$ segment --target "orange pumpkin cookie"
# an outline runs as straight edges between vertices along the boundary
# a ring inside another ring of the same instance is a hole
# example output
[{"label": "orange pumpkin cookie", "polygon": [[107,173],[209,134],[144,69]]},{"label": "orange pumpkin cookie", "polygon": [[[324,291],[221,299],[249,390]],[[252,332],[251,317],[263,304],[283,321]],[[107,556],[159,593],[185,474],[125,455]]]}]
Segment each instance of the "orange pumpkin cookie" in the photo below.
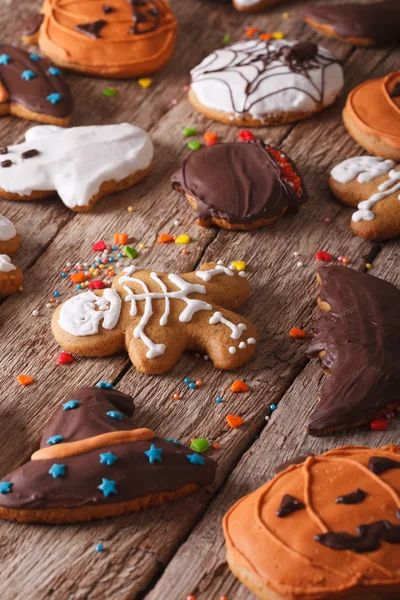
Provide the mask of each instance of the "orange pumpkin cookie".
[{"label": "orange pumpkin cookie", "polygon": [[370,153],[391,160],[400,161],[400,70],[382,78],[366,81],[357,87],[349,94],[343,114],[344,123],[348,131],[356,141]]},{"label": "orange pumpkin cookie", "polygon": [[42,8],[43,22],[31,20],[31,28],[24,24],[21,33],[28,42],[38,42],[40,50],[56,64],[67,69],[97,76],[121,78],[149,75],[159,70],[170,60],[176,45],[177,23],[167,0],[107,0],[107,4],[101,0],[45,0]]}]

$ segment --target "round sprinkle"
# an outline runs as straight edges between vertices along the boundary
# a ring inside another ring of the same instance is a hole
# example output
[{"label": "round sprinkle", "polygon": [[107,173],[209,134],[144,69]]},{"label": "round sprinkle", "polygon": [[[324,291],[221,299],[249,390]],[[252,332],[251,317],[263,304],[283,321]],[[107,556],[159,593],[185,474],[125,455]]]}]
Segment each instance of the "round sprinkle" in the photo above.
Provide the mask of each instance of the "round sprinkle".
[{"label": "round sprinkle", "polygon": [[190,382],[188,386],[190,390],[191,389],[196,389],[196,387],[197,387],[195,382]]},{"label": "round sprinkle", "polygon": [[130,213],[134,212],[134,208],[133,206],[129,206],[127,210],[128,210],[129,214]]},{"label": "round sprinkle", "polygon": [[39,315],[39,311],[36,309],[32,311],[32,316],[37,317]]},{"label": "round sprinkle", "polygon": [[191,381],[192,380],[188,377],[187,376],[184,380],[185,385],[186,384],[189,384]]},{"label": "round sprinkle", "polygon": [[178,393],[174,393],[176,394],[173,394],[173,398],[174,400],[178,400],[180,399],[180,395]]},{"label": "round sprinkle", "polygon": [[95,550],[97,552],[102,552],[104,548],[103,544],[101,543],[96,545]]},{"label": "round sprinkle", "polygon": [[218,396],[216,399],[216,403],[222,403],[223,399],[222,401],[222,397]]}]

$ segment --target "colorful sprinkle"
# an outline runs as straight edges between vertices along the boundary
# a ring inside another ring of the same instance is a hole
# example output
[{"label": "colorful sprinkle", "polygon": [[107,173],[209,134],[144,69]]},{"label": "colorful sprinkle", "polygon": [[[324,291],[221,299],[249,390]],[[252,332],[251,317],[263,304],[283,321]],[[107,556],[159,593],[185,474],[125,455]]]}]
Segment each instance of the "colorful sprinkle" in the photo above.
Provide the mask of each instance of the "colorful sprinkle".
[{"label": "colorful sprinkle", "polygon": [[138,83],[140,86],[141,87],[145,89],[150,87],[152,83],[152,79],[150,78],[140,78],[139,80],[138,78]]},{"label": "colorful sprinkle", "polygon": [[205,461],[205,459],[201,456],[197,454],[194,454],[190,455],[186,455],[187,460],[192,464],[197,465],[204,465]]},{"label": "colorful sprinkle", "polygon": [[230,414],[226,416],[226,420],[228,424],[231,428],[237,428],[241,426],[243,424],[244,420],[242,417],[235,415]]},{"label": "colorful sprinkle", "polygon": [[49,469],[48,473],[55,479],[59,477],[65,476],[66,471],[66,467],[64,464],[60,464],[54,463],[50,469]]},{"label": "colorful sprinkle", "polygon": [[71,400],[61,405],[63,406],[63,410],[66,411],[72,410],[76,408],[80,405],[80,402],[77,400]]},{"label": "colorful sprinkle", "polygon": [[100,382],[96,384],[96,388],[97,387],[104,389],[114,389],[114,386],[111,384],[107,382]]},{"label": "colorful sprinkle", "polygon": [[13,483],[9,482],[0,482],[0,494],[6,494],[11,492]]},{"label": "colorful sprinkle", "polygon": [[123,245],[127,244],[129,238],[128,234],[124,233],[118,233],[114,234],[114,241],[116,244],[120,244]]},{"label": "colorful sprinkle", "polygon": [[118,458],[114,453],[110,452],[106,453],[101,453],[100,456],[100,464],[104,464],[108,466],[112,466],[118,459]]},{"label": "colorful sprinkle", "polygon": [[246,267],[246,262],[244,261],[235,261],[231,263],[231,266],[235,268],[236,271],[240,272],[245,271]]},{"label": "colorful sprinkle", "polygon": [[94,244],[92,246],[92,250],[96,252],[102,251],[108,248],[107,247],[107,246],[103,240],[99,240]]},{"label": "colorful sprinkle", "polygon": [[61,352],[58,357],[57,360],[57,364],[62,365],[64,365],[72,363],[74,360],[74,359],[73,355],[67,352]]},{"label": "colorful sprinkle", "polygon": [[54,445],[58,444],[62,442],[64,438],[60,435],[54,435],[49,438],[46,443],[49,445]]},{"label": "colorful sprinkle", "polygon": [[42,58],[38,55],[34,53],[33,52],[30,56],[30,59],[34,61],[40,61],[41,59]]},{"label": "colorful sprinkle", "polygon": [[238,136],[239,137],[241,141],[253,141],[255,138],[254,134],[249,130],[247,129],[248,130],[243,130],[239,131]]},{"label": "colorful sprinkle", "polygon": [[20,374],[17,378],[18,381],[21,386],[24,386],[32,384],[35,380],[33,377]]},{"label": "colorful sprinkle", "polygon": [[196,452],[204,452],[208,450],[209,448],[209,443],[207,439],[205,438],[197,438],[192,440],[190,445],[190,449]]},{"label": "colorful sprinkle", "polygon": [[221,43],[223,47],[228,45],[231,41],[232,39],[232,35],[227,33],[228,34],[225,34],[223,38]]},{"label": "colorful sprinkle", "polygon": [[370,427],[372,430],[379,431],[383,431],[387,429],[388,427],[388,423],[385,419],[381,418],[379,418],[374,420],[370,423]]},{"label": "colorful sprinkle", "polygon": [[178,244],[183,244],[181,245],[187,244],[190,242],[190,238],[188,235],[184,234],[181,235],[175,238],[175,243]]},{"label": "colorful sprinkle", "polygon": [[138,253],[138,252],[135,248],[128,246],[124,246],[123,251],[123,252],[128,258],[133,259],[137,257]]},{"label": "colorful sprinkle", "polygon": [[197,128],[193,127],[187,127],[183,129],[182,133],[184,137],[189,137],[197,135]]},{"label": "colorful sprinkle", "polygon": [[230,390],[235,393],[240,393],[247,392],[249,388],[248,389],[248,385],[244,382],[240,380],[235,380],[232,384]]},{"label": "colorful sprinkle", "polygon": [[223,400],[221,396],[218,396],[216,399],[216,403],[222,403]]},{"label": "colorful sprinkle", "polygon": [[305,331],[299,328],[298,328],[295,327],[290,330],[289,335],[294,338],[305,338],[307,335]]},{"label": "colorful sprinkle", "polygon": [[62,101],[62,95],[59,93],[53,93],[49,95],[48,95],[46,99],[54,105]]},{"label": "colorful sprinkle", "polygon": [[157,448],[153,445],[152,444],[149,450],[144,452],[144,454],[148,457],[149,461],[150,464],[154,464],[156,462],[162,462],[162,455],[163,451],[161,448]]},{"label": "colorful sprinkle", "polygon": [[114,97],[117,93],[117,89],[113,87],[105,87],[102,92],[105,97]]},{"label": "colorful sprinkle", "polygon": [[4,53],[0,55],[0,65],[8,65],[9,63],[10,58],[9,57],[7,54]]},{"label": "colorful sprinkle", "polygon": [[49,66],[48,73],[51,75],[56,76],[60,76],[62,74],[60,69],[56,67],[51,66],[50,68]]},{"label": "colorful sprinkle", "polygon": [[174,237],[169,234],[161,234],[159,237],[159,242],[162,243],[169,243],[174,241]]},{"label": "colorful sprinkle", "polygon": [[192,151],[196,151],[200,149],[201,147],[201,143],[198,141],[191,141],[193,142],[189,142],[187,146]]},{"label": "colorful sprinkle", "polygon": [[21,75],[21,78],[28,81],[36,77],[36,74],[31,70],[24,70]]},{"label": "colorful sprinkle", "polygon": [[104,496],[107,497],[111,495],[112,494],[117,494],[116,485],[116,481],[112,480],[109,480],[105,478],[102,478],[102,484],[98,486],[98,489],[102,491]]},{"label": "colorful sprinkle", "polygon": [[115,420],[121,421],[123,420],[123,416],[121,412],[112,410],[107,412],[106,415]]},{"label": "colorful sprinkle", "polygon": [[331,261],[333,257],[330,253],[323,251],[318,251],[315,256],[316,260],[327,262]]},{"label": "colorful sprinkle", "polygon": [[272,35],[273,39],[281,39],[285,38],[285,34],[283,32],[277,31],[279,32],[274,32]]},{"label": "colorful sprinkle", "polygon": [[96,545],[95,550],[97,552],[102,552],[104,548],[103,544],[101,543]]}]

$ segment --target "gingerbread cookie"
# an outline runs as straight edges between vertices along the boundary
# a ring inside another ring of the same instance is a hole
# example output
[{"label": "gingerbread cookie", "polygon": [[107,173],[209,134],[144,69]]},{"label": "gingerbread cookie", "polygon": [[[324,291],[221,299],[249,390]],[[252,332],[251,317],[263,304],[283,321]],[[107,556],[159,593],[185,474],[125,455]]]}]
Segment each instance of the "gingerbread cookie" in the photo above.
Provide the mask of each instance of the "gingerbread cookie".
[{"label": "gingerbread cookie", "polygon": [[53,315],[52,329],[57,342],[67,351],[83,356],[108,356],[126,349],[133,364],[138,370],[148,374],[158,374],[171,370],[185,350],[193,350],[205,353],[217,368],[227,370],[233,369],[246,363],[254,354],[257,335],[255,327],[248,321],[233,311],[248,299],[251,290],[244,271],[238,272],[219,263],[208,263],[195,272],[180,275],[172,274],[166,275],[130,267],[114,279],[112,287],[95,293],[91,291],[79,294],[60,305]]},{"label": "gingerbread cookie", "polygon": [[15,292],[19,290],[22,284],[23,280],[23,274],[21,270],[12,263],[11,259],[8,255],[4,254],[0,254],[0,297],[8,296]]},{"label": "gingerbread cookie", "polygon": [[177,36],[177,23],[167,0],[109,0],[106,5],[100,0],[45,0],[41,11],[44,17],[35,34],[34,30],[38,22],[29,27],[23,26],[23,35],[33,42],[37,41],[42,52],[56,64],[70,70],[96,76],[122,78],[149,75],[161,69],[170,59],[175,48]]},{"label": "gingerbread cookie", "polygon": [[6,254],[12,256],[18,251],[20,244],[20,239],[16,229],[13,223],[9,219],[4,216],[0,214],[0,254]]},{"label": "gingerbread cookie", "polygon": [[198,455],[171,438],[161,439],[149,428],[137,428],[131,418],[134,411],[133,398],[115,390],[89,387],[74,391],[57,409],[44,431],[39,450],[32,455],[30,461],[2,478],[0,485],[0,518],[22,522],[56,523],[73,523],[116,516],[157,506],[192,493],[204,486],[210,485],[214,479],[216,471],[216,463],[211,459]]},{"label": "gingerbread cookie", "polygon": [[348,159],[339,164],[331,171],[330,182],[330,187],[336,198],[345,204],[359,209],[352,215],[351,226],[354,233],[367,239],[379,241],[396,237],[400,235],[400,166],[390,160],[385,160],[378,157],[362,156]]},{"label": "gingerbread cookie", "polygon": [[307,350],[308,356],[320,358],[329,375],[321,390],[319,402],[307,422],[307,430],[312,435],[322,435],[363,425],[383,415],[400,405],[400,313],[399,309],[400,291],[392,284],[375,277],[339,265],[320,269],[317,275],[322,287],[318,299],[319,307],[326,312],[315,327],[315,336]]},{"label": "gingerbread cookie", "polygon": [[101,197],[132,186],[150,173],[153,155],[153,146],[149,135],[141,129],[128,123],[116,125],[108,125],[71,128],[66,130],[55,126],[39,126],[29,129],[25,136],[26,142],[6,148],[6,153],[0,163],[0,196],[12,200],[32,200],[57,194],[68,208],[75,211],[89,211]]},{"label": "gingerbread cookie", "polygon": [[394,446],[379,448],[357,447],[342,447],[318,456],[309,457],[300,464],[291,466],[258,489],[240,500],[225,515],[223,522],[228,564],[233,574],[261,600],[396,600],[400,595],[400,514],[399,510],[400,480],[400,447]]},{"label": "gingerbread cookie", "polygon": [[350,135],[371,154],[400,162],[400,70],[379,79],[369,80],[356,87],[349,95],[343,113],[343,121]]},{"label": "gingerbread cookie", "polygon": [[185,195],[194,210],[197,224],[206,227],[213,225],[232,230],[248,230],[272,223],[285,213],[292,214],[297,213],[301,205],[307,201],[308,196],[294,165],[283,153],[261,141],[255,142],[237,142],[218,144],[193,152],[187,157],[182,166],[172,177],[173,188]]},{"label": "gingerbread cookie", "polygon": [[356,45],[364,46],[381,45],[400,42],[400,14],[398,0],[385,0],[380,2],[357,4],[351,3],[336,5],[309,5],[304,12],[304,20],[312,27],[322,34]]},{"label": "gingerbread cookie", "polygon": [[268,40],[252,39],[245,41],[240,41],[213,53],[191,72],[191,84],[189,99],[193,106],[208,117],[225,123],[252,127],[292,122],[309,116],[321,110],[333,102],[340,93],[343,86],[343,70],[338,61],[331,53],[311,42],[299,42],[284,40]]},{"label": "gingerbread cookie", "polygon": [[11,114],[26,119],[62,126],[68,126],[73,109],[73,100],[68,86],[60,70],[52,65],[46,60],[35,54],[29,54],[25,51],[3,43],[0,47],[0,115]]}]

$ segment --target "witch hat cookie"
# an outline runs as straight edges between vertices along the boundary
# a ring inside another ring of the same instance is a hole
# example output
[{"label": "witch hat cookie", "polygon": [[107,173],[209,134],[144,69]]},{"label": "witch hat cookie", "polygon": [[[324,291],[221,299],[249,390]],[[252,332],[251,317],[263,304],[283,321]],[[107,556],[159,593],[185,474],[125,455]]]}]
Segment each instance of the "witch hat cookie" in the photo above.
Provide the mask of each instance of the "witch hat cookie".
[{"label": "witch hat cookie", "polygon": [[400,290],[390,283],[369,275],[345,267],[334,266],[319,269],[318,279],[322,286],[317,303],[326,313],[315,326],[315,336],[307,350],[308,356],[320,358],[323,365],[330,373],[322,387],[319,402],[307,422],[308,432],[312,435],[322,435],[359,426],[385,414],[400,405]]},{"label": "witch hat cookie", "polygon": [[151,172],[153,153],[152,142],[148,134],[140,128],[128,123],[116,125],[107,125],[78,127],[67,129],[47,125],[37,126],[28,130],[25,135],[25,142],[7,148],[4,160],[0,162],[0,196],[10,200],[33,200],[58,194],[65,205],[72,210],[82,212],[90,210],[102,197],[133,186]]},{"label": "witch hat cookie", "polygon": [[145,428],[136,428],[132,420],[134,405],[131,397],[116,390],[89,387],[79,389],[70,394],[58,408],[44,431],[39,450],[32,455],[30,461],[0,479],[0,518],[24,522],[67,523],[87,521],[120,515],[153,507],[193,493],[201,487],[211,484],[215,476],[216,462],[195,453],[171,438],[161,440],[152,430]]},{"label": "witch hat cookie", "polygon": [[149,75],[159,70],[169,61],[175,48],[177,36],[177,23],[167,0],[108,0],[106,4],[99,0],[45,0],[41,10],[43,20],[34,20],[32,16],[23,26],[21,32],[24,38],[31,43],[38,43],[42,52],[56,64],[66,69],[96,76],[122,78]]},{"label": "witch hat cookie", "polygon": [[185,350],[203,352],[213,363],[216,368],[227,370],[233,369],[246,363],[254,354],[257,335],[254,325],[233,311],[248,299],[251,290],[244,271],[238,272],[221,264],[210,263],[204,265],[197,271],[180,275],[174,274],[167,275],[131,267],[114,279],[112,287],[101,291],[79,294],[60,305],[53,314],[52,329],[57,342],[67,351],[83,356],[108,356],[126,349],[132,362],[138,370],[148,374],[160,374],[173,368]]},{"label": "witch hat cookie", "polygon": [[355,447],[342,447],[318,456],[311,456],[283,471],[252,493],[241,499],[227,512],[223,522],[228,564],[233,574],[261,600],[356,600],[366,599],[397,600],[400,596],[400,520],[399,505],[400,483],[400,447],[394,446],[379,448]]}]

